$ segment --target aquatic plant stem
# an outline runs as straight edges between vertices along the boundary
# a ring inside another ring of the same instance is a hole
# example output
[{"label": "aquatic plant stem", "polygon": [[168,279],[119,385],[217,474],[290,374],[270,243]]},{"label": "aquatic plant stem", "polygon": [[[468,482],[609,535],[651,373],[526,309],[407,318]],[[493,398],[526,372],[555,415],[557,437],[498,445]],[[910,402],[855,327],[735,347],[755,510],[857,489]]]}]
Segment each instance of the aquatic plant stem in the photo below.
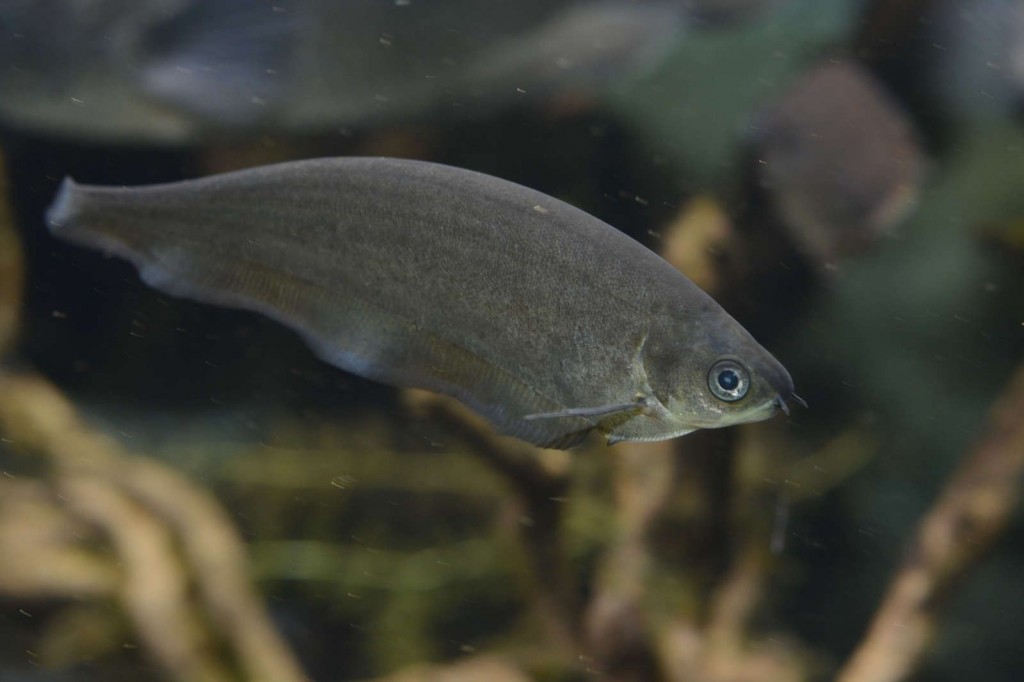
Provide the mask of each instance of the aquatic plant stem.
[{"label": "aquatic plant stem", "polygon": [[7,176],[3,156],[0,154],[0,360],[18,338],[18,327],[24,276],[24,266],[20,241],[14,229],[12,217],[6,197],[8,190]]},{"label": "aquatic plant stem", "polygon": [[[72,512],[100,528],[109,539],[120,562],[126,566],[121,595],[123,605],[148,648],[175,679],[202,680],[225,679],[220,664],[205,655],[212,642],[228,644],[245,679],[278,682],[306,680],[291,651],[276,632],[248,579],[244,549],[228,518],[212,498],[177,473],[156,462],[126,453],[114,440],[89,430],[65,397],[45,380],[29,375],[0,375],[0,429],[20,450],[41,454],[51,465],[57,486]],[[200,615],[180,587],[189,577],[196,582],[202,610],[216,629],[218,637],[196,638]]]},{"label": "aquatic plant stem", "polygon": [[837,678],[838,682],[895,682],[906,679],[918,669],[936,634],[943,604],[951,589],[979,560],[993,544],[1007,524],[1019,496],[1024,467],[1024,367],[1021,366],[991,410],[985,434],[965,457],[938,500],[922,522],[902,566],[893,581],[865,637]]},{"label": "aquatic plant stem", "polygon": [[[481,418],[454,400],[424,391],[411,389],[403,392],[407,406],[419,415],[446,426],[463,438],[474,455],[478,456],[509,483],[517,502],[516,517],[512,522],[524,553],[527,564],[533,608],[545,629],[548,641],[567,654],[579,653],[579,622],[580,606],[576,598],[577,590],[565,556],[563,522],[564,500],[569,484],[568,471],[547,465],[541,455],[544,451],[515,439],[500,436]],[[559,452],[557,461],[565,461],[563,453]]]},{"label": "aquatic plant stem", "polygon": [[649,581],[652,561],[649,539],[652,524],[663,514],[672,494],[676,467],[676,444],[671,440],[649,443],[623,443],[607,451],[615,461],[614,485],[616,518],[614,540],[602,558],[595,583],[595,593],[588,604],[584,618],[584,632],[588,649],[589,667],[597,671],[607,680],[618,682],[629,680],[656,679],[661,677],[653,648],[652,629],[649,617]]}]

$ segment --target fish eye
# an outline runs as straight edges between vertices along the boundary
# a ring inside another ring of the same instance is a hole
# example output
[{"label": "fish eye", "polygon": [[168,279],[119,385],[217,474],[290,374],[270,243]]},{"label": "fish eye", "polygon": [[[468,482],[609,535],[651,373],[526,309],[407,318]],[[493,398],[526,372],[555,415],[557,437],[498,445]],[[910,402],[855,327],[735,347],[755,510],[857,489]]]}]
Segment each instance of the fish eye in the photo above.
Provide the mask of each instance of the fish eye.
[{"label": "fish eye", "polygon": [[749,374],[743,366],[734,360],[727,359],[716,362],[708,373],[708,384],[711,391],[717,398],[727,402],[734,402],[740,400],[746,395],[750,383]]}]

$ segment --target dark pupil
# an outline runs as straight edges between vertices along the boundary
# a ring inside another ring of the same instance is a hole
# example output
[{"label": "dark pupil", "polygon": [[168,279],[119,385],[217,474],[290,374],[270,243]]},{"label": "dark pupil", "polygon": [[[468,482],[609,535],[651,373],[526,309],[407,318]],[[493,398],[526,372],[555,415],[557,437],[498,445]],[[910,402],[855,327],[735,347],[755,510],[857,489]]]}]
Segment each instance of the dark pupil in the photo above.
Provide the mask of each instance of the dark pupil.
[{"label": "dark pupil", "polygon": [[740,382],[739,377],[735,371],[731,370],[724,370],[719,373],[717,380],[720,387],[727,391],[731,391],[737,388]]}]

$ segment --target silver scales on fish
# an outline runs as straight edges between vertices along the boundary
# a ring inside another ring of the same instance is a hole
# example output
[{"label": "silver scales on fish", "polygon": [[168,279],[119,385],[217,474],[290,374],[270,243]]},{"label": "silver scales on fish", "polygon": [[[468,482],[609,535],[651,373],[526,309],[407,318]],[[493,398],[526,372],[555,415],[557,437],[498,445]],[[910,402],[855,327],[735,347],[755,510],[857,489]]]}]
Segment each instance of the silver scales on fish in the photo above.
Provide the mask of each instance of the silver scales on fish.
[{"label": "silver scales on fish", "polygon": [[260,312],[298,331],[323,361],[386,384],[426,388],[458,399],[489,419],[501,432],[543,447],[569,448],[596,430],[610,442],[664,440],[696,430],[764,420],[787,408],[787,399],[802,403],[785,368],[711,298],[664,260],[606,223],[547,195],[488,175],[433,163],[383,158],[338,158],[291,162],[169,184],[131,188],[88,186],[66,179],[46,218],[56,236],[130,259],[148,284],[174,295]]}]

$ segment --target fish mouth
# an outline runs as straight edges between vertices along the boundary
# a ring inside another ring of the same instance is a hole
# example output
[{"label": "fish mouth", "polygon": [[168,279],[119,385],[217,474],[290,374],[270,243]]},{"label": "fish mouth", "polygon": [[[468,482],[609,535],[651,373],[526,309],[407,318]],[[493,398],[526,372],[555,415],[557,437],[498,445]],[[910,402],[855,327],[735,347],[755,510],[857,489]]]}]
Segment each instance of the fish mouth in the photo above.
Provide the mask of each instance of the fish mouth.
[{"label": "fish mouth", "polygon": [[695,428],[719,428],[741,424],[759,422],[768,420],[775,416],[780,410],[789,415],[789,406],[779,393],[773,398],[765,401],[747,411],[720,418],[712,422],[691,424]]},{"label": "fish mouth", "polygon": [[688,430],[705,429],[714,429],[748,423],[760,422],[771,419],[781,411],[788,416],[791,411],[789,401],[806,408],[807,404],[804,399],[789,390],[785,395],[781,392],[770,398],[745,411],[729,415],[719,415],[712,419],[701,419],[677,420],[675,422],[684,425]]}]

